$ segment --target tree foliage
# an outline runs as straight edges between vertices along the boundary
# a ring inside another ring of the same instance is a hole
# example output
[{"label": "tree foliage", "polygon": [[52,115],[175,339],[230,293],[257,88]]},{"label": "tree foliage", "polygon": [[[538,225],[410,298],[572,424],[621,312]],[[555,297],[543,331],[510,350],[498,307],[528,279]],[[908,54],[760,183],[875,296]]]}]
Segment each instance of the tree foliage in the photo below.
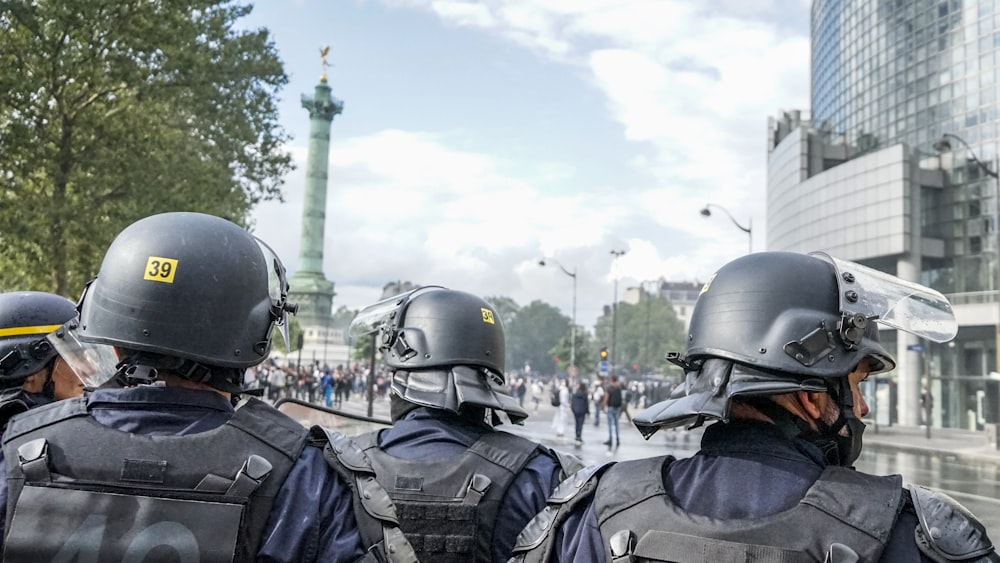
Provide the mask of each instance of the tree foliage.
[{"label": "tree foliage", "polygon": [[526,364],[530,364],[532,370],[547,374],[556,372],[556,364],[550,352],[564,335],[568,335],[571,327],[571,320],[552,305],[536,300],[516,312],[509,326],[505,326],[505,335],[509,351],[506,363],[508,372],[520,369]]},{"label": "tree foliage", "polygon": [[281,197],[282,178],[290,170],[290,157],[281,147],[287,137],[277,123],[276,94],[288,81],[267,30],[237,29],[236,25],[252,8],[230,0],[37,0],[30,2],[0,2],[0,172],[0,288],[45,290],[74,296],[98,269],[103,252],[117,233],[136,219],[160,212],[190,210],[224,216],[244,225],[254,204]]},{"label": "tree foliage", "polygon": [[[511,297],[491,296],[484,299],[494,306],[504,326],[506,349],[506,369],[508,373],[521,372],[528,363],[533,373],[546,375],[565,373],[570,364],[571,319],[553,306],[537,300],[522,308]],[[668,351],[684,351],[685,329],[669,301],[665,298],[644,293],[637,304],[619,303],[616,346],[619,370],[628,377],[650,373],[680,375],[678,369],[663,358]],[[598,319],[594,335],[579,325],[576,332],[576,363],[583,378],[596,376],[600,347],[611,347],[611,316],[607,315]],[[367,335],[354,340],[352,358],[358,360],[369,360],[372,352],[372,337]],[[634,364],[638,366],[638,370],[631,369]]]},{"label": "tree foliage", "polygon": [[[664,359],[667,352],[683,352],[685,348],[685,332],[683,323],[678,319],[676,313],[668,299],[643,292],[640,301],[635,304],[620,302],[617,307],[617,329],[612,337],[612,323],[613,315],[607,315],[600,318],[595,327],[595,334],[600,346],[607,346],[610,352],[614,340],[615,364],[629,374],[653,372],[662,373],[673,371],[675,367]],[[632,365],[637,365],[639,370],[633,370]]]}]

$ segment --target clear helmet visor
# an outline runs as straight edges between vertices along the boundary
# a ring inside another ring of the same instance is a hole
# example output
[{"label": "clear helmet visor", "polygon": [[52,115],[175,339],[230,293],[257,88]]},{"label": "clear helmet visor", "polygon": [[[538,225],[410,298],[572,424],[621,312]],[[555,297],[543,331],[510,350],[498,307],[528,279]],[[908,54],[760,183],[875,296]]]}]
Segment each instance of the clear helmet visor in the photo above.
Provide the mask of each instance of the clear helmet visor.
[{"label": "clear helmet visor", "polygon": [[78,323],[74,320],[51,333],[46,337],[62,359],[73,371],[86,388],[96,388],[102,386],[115,376],[119,359],[113,347],[109,345],[84,342],[79,339],[78,328]]},{"label": "clear helmet visor", "polygon": [[416,294],[430,288],[441,289],[437,286],[423,286],[404,293],[386,298],[366,307],[357,313],[348,330],[348,335],[352,342],[366,336],[378,333],[382,328],[389,329],[398,322],[401,313],[407,302]]},{"label": "clear helmet visor", "polygon": [[840,293],[840,308],[845,317],[861,315],[884,325],[939,343],[949,342],[957,335],[958,325],[952,306],[945,296],[938,291],[856,263],[837,259],[823,253],[813,254],[832,263],[836,267]]},{"label": "clear helmet visor", "polygon": [[254,237],[264,257],[268,275],[268,290],[272,305],[272,313],[275,319],[275,324],[281,327],[287,354],[290,350],[289,327],[287,316],[290,310],[293,314],[297,310],[297,306],[288,304],[287,299],[289,288],[285,267],[274,251],[261,239]]}]

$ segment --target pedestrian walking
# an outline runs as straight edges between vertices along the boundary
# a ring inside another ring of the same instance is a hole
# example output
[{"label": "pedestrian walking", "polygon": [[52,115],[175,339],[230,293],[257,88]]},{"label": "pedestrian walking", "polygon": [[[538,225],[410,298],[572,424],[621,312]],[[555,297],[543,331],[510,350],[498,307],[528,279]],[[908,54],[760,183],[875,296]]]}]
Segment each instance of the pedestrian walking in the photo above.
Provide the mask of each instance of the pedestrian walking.
[{"label": "pedestrian walking", "polygon": [[604,405],[608,426],[608,440],[603,444],[609,447],[609,449],[620,447],[619,421],[624,399],[624,391],[619,384],[617,375],[612,375],[604,396]]},{"label": "pedestrian walking", "polygon": [[551,405],[556,408],[553,418],[552,427],[556,434],[556,439],[561,442],[565,439],[566,429],[571,417],[570,402],[570,393],[565,379],[559,379],[553,384]]},{"label": "pedestrian walking", "polygon": [[598,378],[594,386],[591,398],[593,402],[594,422],[595,427],[600,427],[600,414],[604,408],[605,384],[603,378]]},{"label": "pedestrian walking", "polygon": [[584,382],[580,382],[571,397],[571,409],[575,423],[575,445],[578,447],[582,446],[582,433],[586,418],[589,413],[589,405],[590,401],[586,384]]}]

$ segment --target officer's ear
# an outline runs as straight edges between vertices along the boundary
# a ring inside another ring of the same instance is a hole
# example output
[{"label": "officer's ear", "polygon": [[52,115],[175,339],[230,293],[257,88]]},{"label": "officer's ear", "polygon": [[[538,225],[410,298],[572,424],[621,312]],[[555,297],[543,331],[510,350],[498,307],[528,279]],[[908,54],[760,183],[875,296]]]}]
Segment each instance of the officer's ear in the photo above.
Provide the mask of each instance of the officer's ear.
[{"label": "officer's ear", "polygon": [[826,393],[802,391],[796,391],[796,397],[802,408],[807,415],[810,422],[821,418],[823,410],[823,402],[831,399]]}]

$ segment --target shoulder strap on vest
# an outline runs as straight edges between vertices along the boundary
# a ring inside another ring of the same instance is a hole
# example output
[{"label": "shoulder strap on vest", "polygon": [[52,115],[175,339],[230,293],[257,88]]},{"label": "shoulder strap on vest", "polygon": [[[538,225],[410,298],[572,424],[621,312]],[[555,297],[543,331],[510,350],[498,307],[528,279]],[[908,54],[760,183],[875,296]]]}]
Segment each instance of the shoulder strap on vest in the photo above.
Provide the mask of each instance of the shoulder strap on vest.
[{"label": "shoulder strap on vest", "polygon": [[309,432],[315,442],[325,442],[324,456],[328,463],[341,477],[354,493],[355,518],[366,550],[373,561],[387,561],[393,563],[417,563],[417,558],[414,550],[399,528],[395,507],[388,494],[377,481],[370,461],[362,449],[347,436],[316,425]]},{"label": "shoulder strap on vest", "polygon": [[301,424],[260,400],[252,397],[247,402],[241,405],[227,423],[260,440],[267,443],[294,461],[298,459],[305,444],[307,434]]},{"label": "shoulder strap on vest", "polygon": [[549,498],[546,507],[528,523],[519,535],[512,552],[512,562],[543,562],[548,561],[555,546],[556,535],[554,531],[558,529],[575,508],[590,499],[602,474],[615,463],[608,462],[603,464],[587,466],[571,475],[558,486]]},{"label": "shoulder strap on vest", "polygon": [[3,438],[5,442],[14,439],[19,436],[37,429],[45,427],[69,418],[88,415],[86,397],[78,397],[51,403],[34,408],[27,415],[14,418],[9,422]]},{"label": "shoulder strap on vest", "polygon": [[533,456],[539,448],[538,444],[516,435],[503,431],[494,431],[483,434],[468,450],[496,465],[509,469],[514,475],[518,474]]},{"label": "shoulder strap on vest", "polygon": [[378,440],[379,430],[363,433],[352,437],[352,441],[361,449],[364,451],[368,451],[370,449],[378,447]]},{"label": "shoulder strap on vest", "polygon": [[539,447],[556,459],[560,467],[560,480],[565,480],[586,467],[580,458],[574,454],[557,450],[540,445]]}]

